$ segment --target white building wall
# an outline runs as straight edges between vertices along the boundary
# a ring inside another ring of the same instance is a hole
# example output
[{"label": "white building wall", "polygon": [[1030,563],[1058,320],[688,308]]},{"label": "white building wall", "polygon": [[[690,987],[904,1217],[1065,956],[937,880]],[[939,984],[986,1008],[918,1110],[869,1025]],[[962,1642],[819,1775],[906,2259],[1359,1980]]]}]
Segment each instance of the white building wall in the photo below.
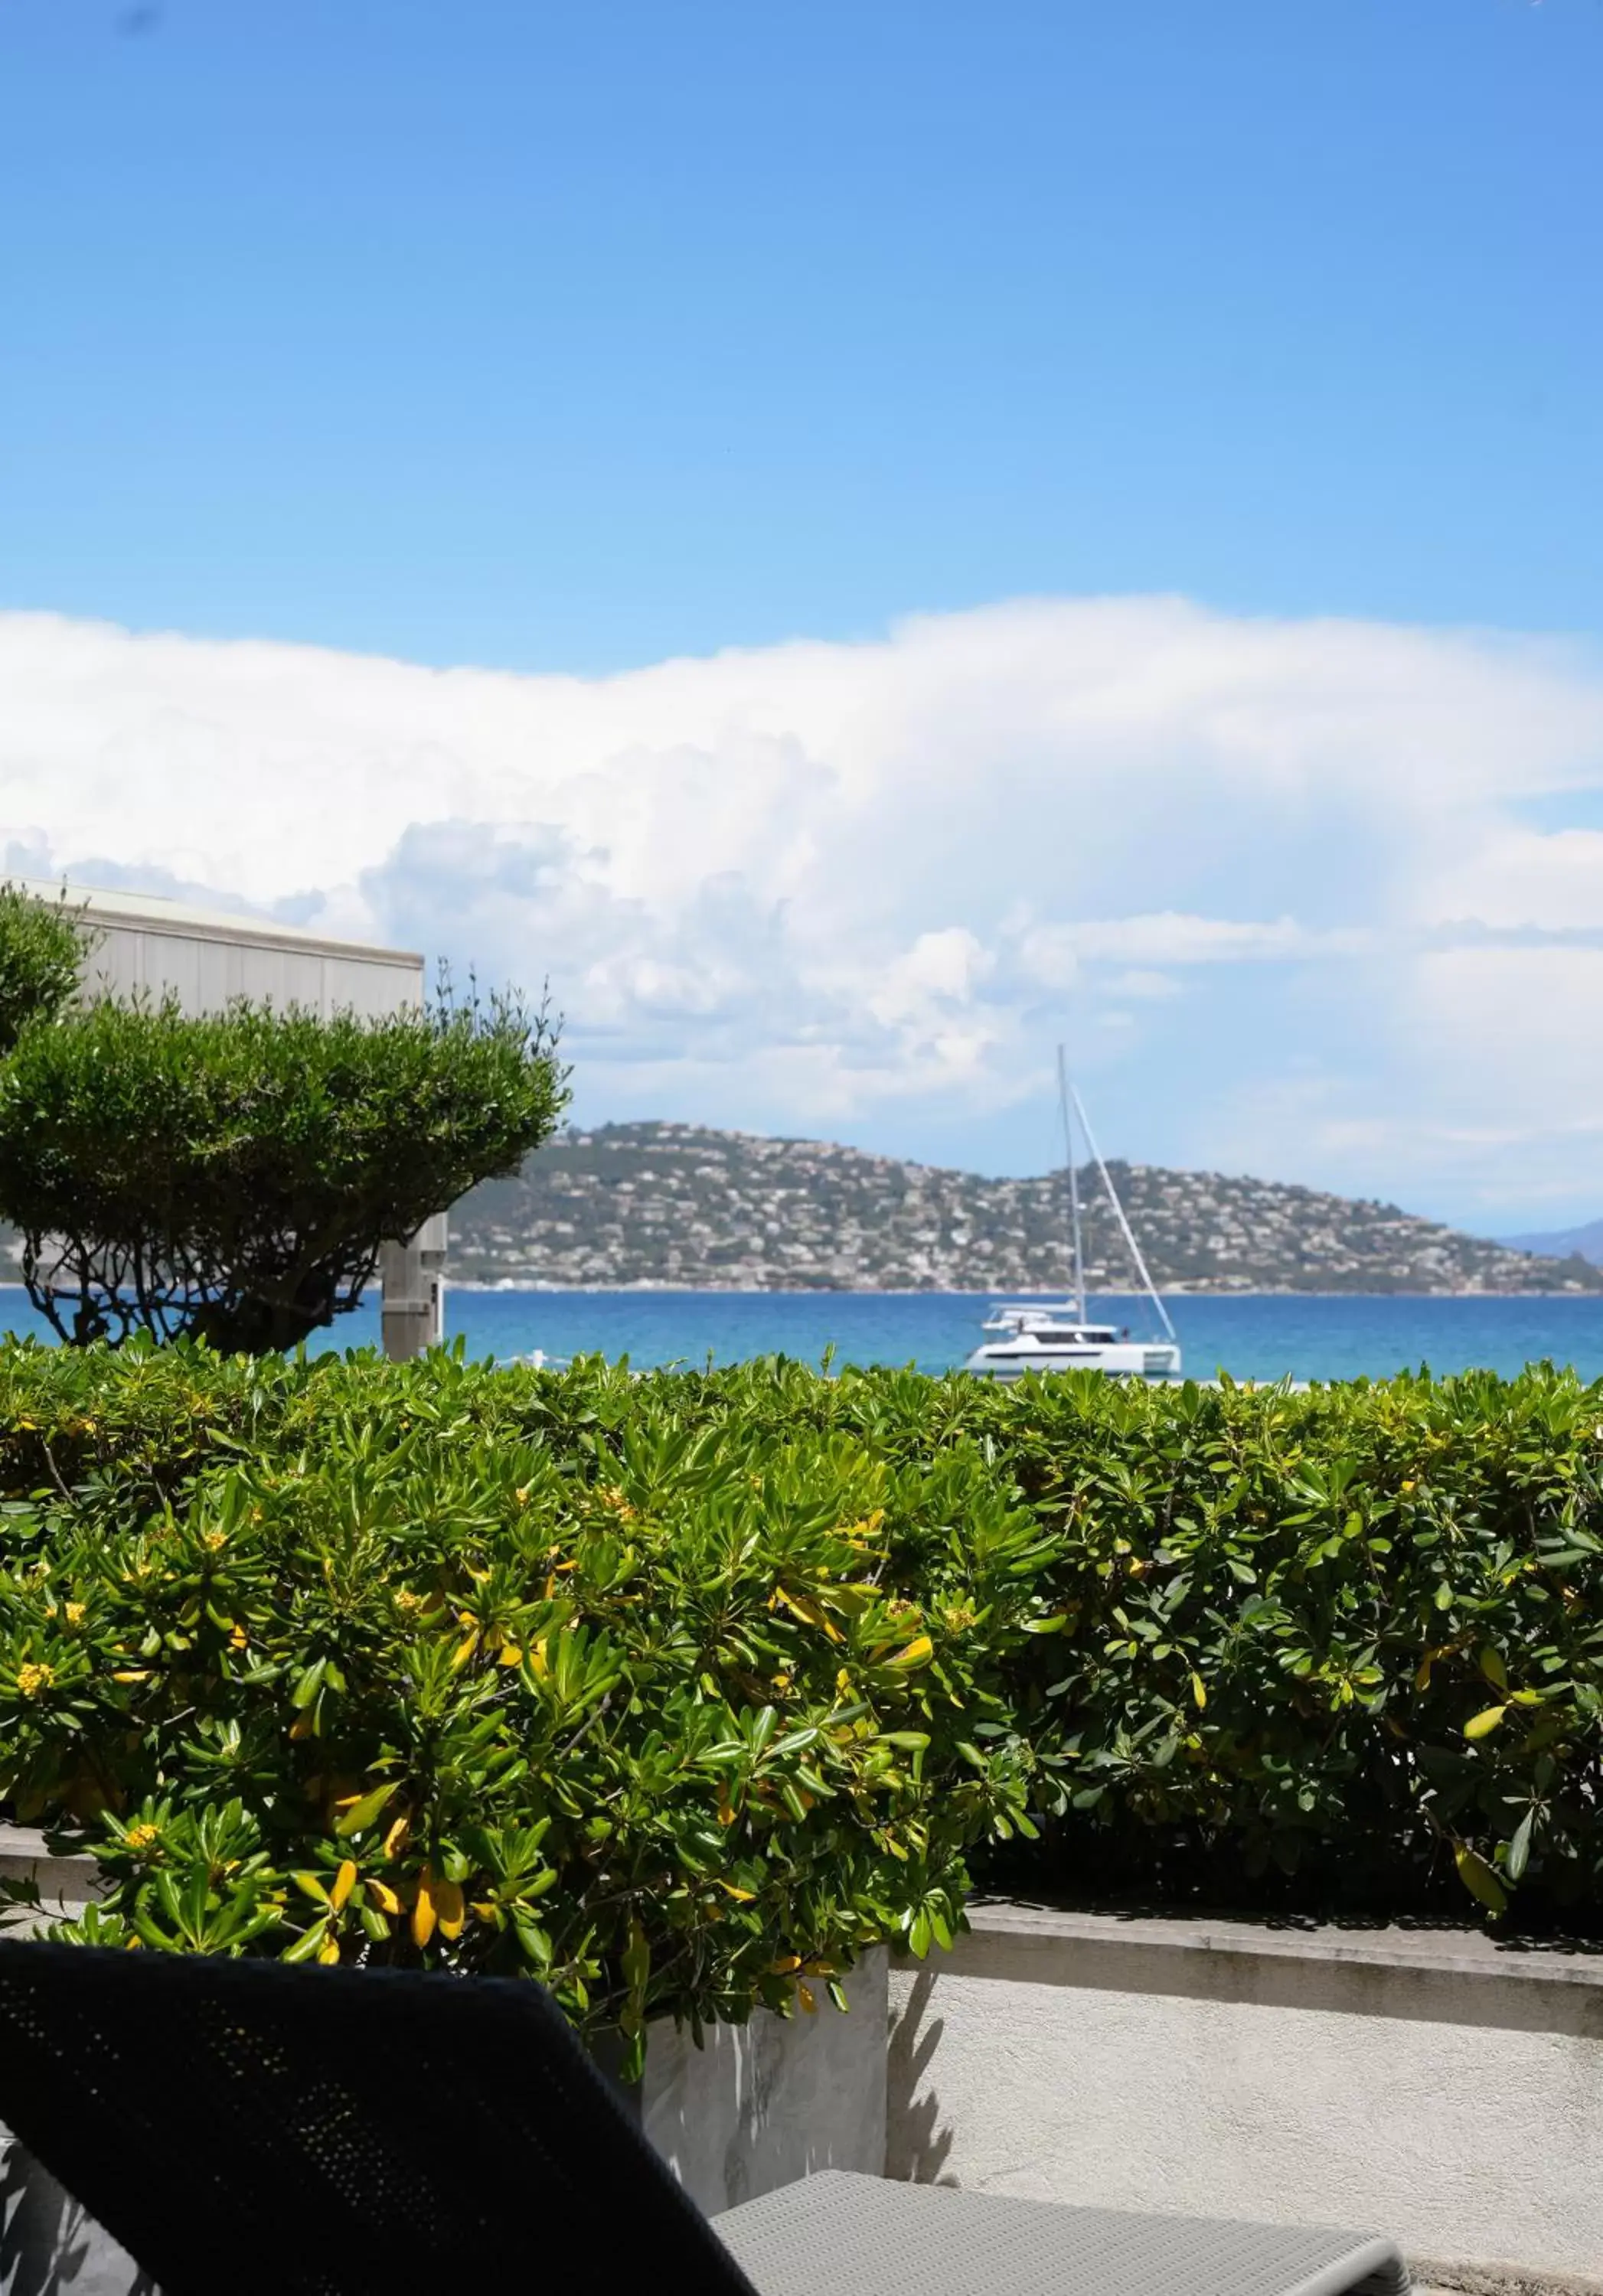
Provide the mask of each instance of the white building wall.
[{"label": "white building wall", "polygon": [[[208,913],[153,897],[68,886],[68,906],[80,908],[95,941],[84,972],[87,989],[116,995],[176,993],[186,1013],[215,1013],[240,996],[279,1006],[299,1004],[326,1017],[343,1008],[371,1018],[423,1003],[425,991],[423,958],[417,954],[333,939],[301,930],[224,913]],[[29,882],[25,889],[45,901],[60,898],[61,887]]]}]

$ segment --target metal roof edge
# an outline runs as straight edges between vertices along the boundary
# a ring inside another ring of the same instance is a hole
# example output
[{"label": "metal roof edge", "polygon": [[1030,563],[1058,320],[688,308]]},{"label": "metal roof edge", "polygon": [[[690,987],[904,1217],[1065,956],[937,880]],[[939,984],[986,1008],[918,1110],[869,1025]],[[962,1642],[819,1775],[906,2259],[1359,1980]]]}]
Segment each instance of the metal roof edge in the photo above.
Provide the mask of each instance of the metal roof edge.
[{"label": "metal roof edge", "polygon": [[63,896],[69,907],[83,907],[92,920],[171,937],[281,949],[295,953],[425,970],[423,953],[343,939],[238,912],[209,912],[162,896],[97,888],[74,882],[18,877],[12,882],[31,897],[53,902]]}]

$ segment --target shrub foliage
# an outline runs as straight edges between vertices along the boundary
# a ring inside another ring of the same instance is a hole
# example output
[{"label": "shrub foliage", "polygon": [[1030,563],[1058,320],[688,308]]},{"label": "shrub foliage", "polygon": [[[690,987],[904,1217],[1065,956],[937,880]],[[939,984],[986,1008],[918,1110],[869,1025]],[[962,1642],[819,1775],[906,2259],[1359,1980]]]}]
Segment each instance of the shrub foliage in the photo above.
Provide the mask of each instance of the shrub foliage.
[{"label": "shrub foliage", "polygon": [[[202,1471],[158,1500],[162,1468],[91,1389],[69,1407],[12,1414],[13,1456],[79,1491],[18,1505],[8,1518],[0,1667],[0,1762],[17,1812],[86,1826],[115,1890],[84,1933],[187,1950],[273,1950],[295,1959],[395,1959],[538,1974],[575,2018],[639,2035],[651,2013],[741,2019],[755,2001],[809,2008],[869,1940],[900,1933],[924,1951],[958,1922],[966,1844],[1022,1818],[1028,1760],[1007,1732],[1001,1661],[1044,1614],[1044,1542],[1030,1511],[1006,1498],[976,1446],[892,1466],[845,1431],[791,1440],[760,1423],[686,1423],[675,1387],[588,1368],[567,1381],[508,1380],[440,1358],[399,1377],[374,1365],[252,1376],[169,1354],[127,1362],[168,1431],[188,1400]],[[12,1399],[38,1357],[12,1363]]]},{"label": "shrub foliage", "polygon": [[64,899],[47,904],[9,882],[0,883],[0,1059],[11,1053],[26,1024],[34,1020],[52,1020],[70,1000],[76,988],[88,933],[79,915]]},{"label": "shrub foliage", "polygon": [[159,1337],[195,1336],[230,1351],[288,1348],[356,1305],[385,1240],[401,1240],[483,1177],[512,1172],[552,1131],[567,1098],[549,1021],[513,1002],[457,1004],[448,996],[438,1006],[371,1020],[238,1003],[219,1017],[186,1017],[176,1004],[94,1002],[23,1029],[0,1074],[0,1208],[23,1234],[23,1275],[31,1297],[62,1338],[79,1344],[146,1331]]},{"label": "shrub foliage", "polygon": [[1468,1896],[1498,1915],[1517,1889],[1547,1913],[1596,1905],[1603,1863],[1603,1391],[1545,1370],[1507,1383],[1488,1376],[1337,1389],[1313,1397],[1176,1392],[1159,1398],[1085,1398],[1092,1424],[1076,1442],[1057,1397],[1023,1410],[1013,1464],[1042,1526],[1065,1534],[1054,1578],[1064,1640],[1014,1682],[1018,1710],[1060,1766],[1056,1862],[1101,1851],[1114,1871],[1165,1887],[1165,1875],[1199,1868],[1215,1890],[1271,1874],[1307,1879],[1303,1902],[1396,1912]]},{"label": "shrub foliage", "polygon": [[886,1372],[823,1378],[792,1364],[639,1378],[589,1362],[563,1374],[428,1362],[222,1360],[196,1349],[70,1354],[16,1346],[0,1366],[0,1788],[15,1813],[93,1844],[113,1882],[108,1904],[78,1931],[176,1948],[524,1969],[547,1980],[577,2021],[638,2031],[651,2014],[739,2019],[757,2002],[806,2005],[875,1937],[923,1950],[953,1931],[976,1844],[999,1838],[1080,1890],[1126,1872],[1172,1887],[1182,1851],[1234,1871],[1309,1874],[1328,1895],[1357,1873],[1391,1912],[1440,1900],[1520,1923],[1596,1901],[1603,1877],[1603,1392],[1553,1371],[1317,1390],[1130,1390],[1082,1378],[999,1389]]}]

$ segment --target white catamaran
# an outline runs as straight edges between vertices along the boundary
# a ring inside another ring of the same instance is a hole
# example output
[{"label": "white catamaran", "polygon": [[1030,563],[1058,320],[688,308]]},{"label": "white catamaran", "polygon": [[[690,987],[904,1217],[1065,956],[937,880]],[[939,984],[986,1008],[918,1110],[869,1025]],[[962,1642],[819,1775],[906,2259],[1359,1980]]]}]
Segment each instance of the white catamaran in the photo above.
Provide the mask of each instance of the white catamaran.
[{"label": "white catamaran", "polygon": [[[1071,1085],[1061,1046],[1058,1049],[1058,1073],[1069,1192],[1073,1297],[1058,1304],[1003,1304],[994,1307],[982,1329],[997,1337],[977,1348],[965,1365],[969,1373],[1009,1381],[1030,1372],[1093,1370],[1113,1376],[1168,1381],[1180,1376],[1181,1355],[1171,1319],[1156,1290],[1095,1139],[1077,1090]],[[1139,1342],[1113,1326],[1089,1323],[1086,1315],[1081,1207],[1074,1144],[1074,1119],[1076,1116],[1138,1275],[1166,1337],[1162,1341]]]}]

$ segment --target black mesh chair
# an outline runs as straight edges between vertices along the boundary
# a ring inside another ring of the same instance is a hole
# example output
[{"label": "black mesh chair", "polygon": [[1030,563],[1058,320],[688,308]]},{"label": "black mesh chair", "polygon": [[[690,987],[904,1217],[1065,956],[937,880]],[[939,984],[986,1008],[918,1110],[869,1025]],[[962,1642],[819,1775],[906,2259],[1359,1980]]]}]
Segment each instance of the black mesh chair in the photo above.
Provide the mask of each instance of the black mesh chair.
[{"label": "black mesh chair", "polygon": [[828,2173],[707,2220],[683,2194],[616,2093],[536,1985],[387,1971],[358,1972],[0,1941],[0,2120],[167,2296],[401,2296],[409,2292],[567,2284],[715,2296],[1407,2296],[1408,2274],[1392,2243],[1352,2234],[1119,2214]]}]

